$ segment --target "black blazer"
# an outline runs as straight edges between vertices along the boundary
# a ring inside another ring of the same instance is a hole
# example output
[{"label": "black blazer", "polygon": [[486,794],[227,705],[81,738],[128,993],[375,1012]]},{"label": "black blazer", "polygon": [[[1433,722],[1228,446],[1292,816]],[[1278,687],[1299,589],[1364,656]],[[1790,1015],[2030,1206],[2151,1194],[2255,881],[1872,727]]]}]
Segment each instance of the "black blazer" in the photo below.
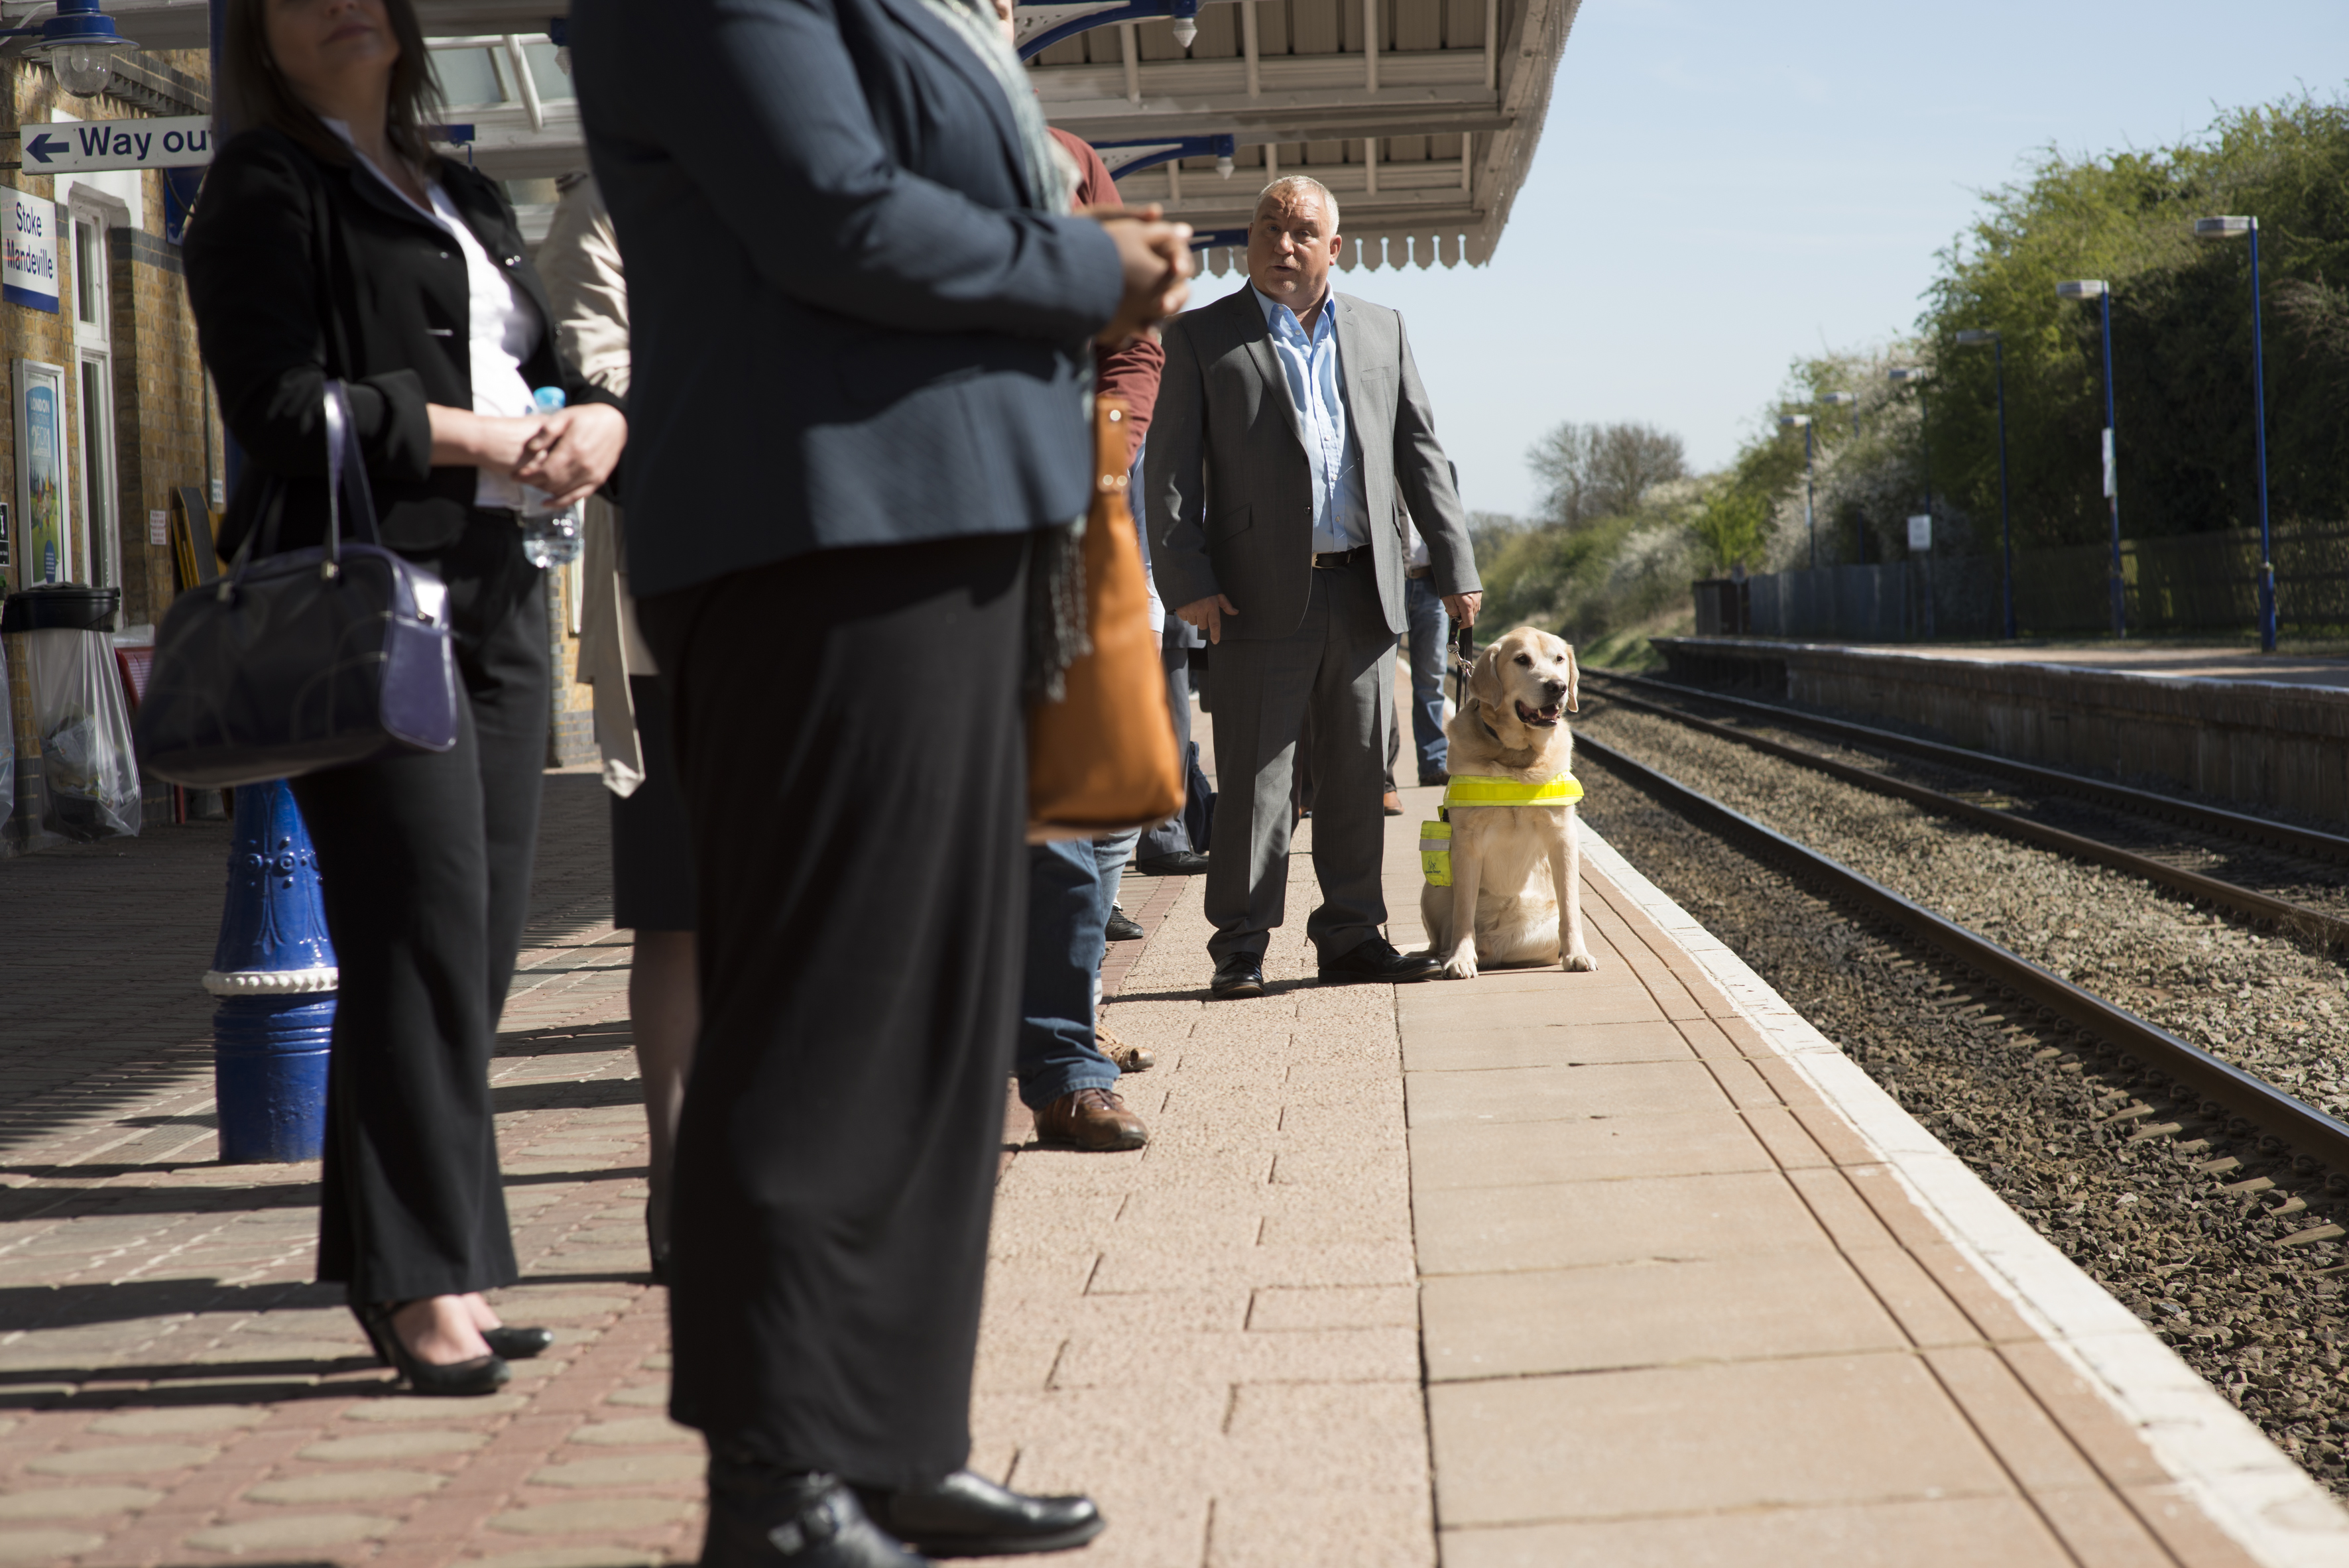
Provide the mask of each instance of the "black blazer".
[{"label": "black blazer", "polygon": [[588,150],[625,258],[632,302],[631,431],[625,497],[632,587],[654,594],[811,551],[1021,531],[1081,516],[1091,498],[1091,438],[1081,417],[1093,335],[1116,313],[1123,279],[1113,244],[1094,222],[1040,211],[1005,92],[970,46],[916,0],[573,0],[569,36]]},{"label": "black blazer", "polygon": [[[387,545],[421,554],[443,550],[462,532],[478,483],[477,469],[431,466],[428,404],[471,408],[469,287],[464,256],[446,232],[414,211],[357,163],[329,164],[279,131],[264,127],[231,138],[209,170],[185,238],[182,262],[204,359],[221,393],[223,420],[248,459],[219,534],[222,553],[233,555],[254,525],[269,473],[287,479],[277,549],[319,543],[326,519],[322,384],[329,376],[344,378]],[[437,171],[453,206],[538,312],[543,330],[522,372],[532,386],[561,386],[571,404],[624,402],[585,380],[558,353],[552,311],[502,191],[479,171],[442,159]]]}]

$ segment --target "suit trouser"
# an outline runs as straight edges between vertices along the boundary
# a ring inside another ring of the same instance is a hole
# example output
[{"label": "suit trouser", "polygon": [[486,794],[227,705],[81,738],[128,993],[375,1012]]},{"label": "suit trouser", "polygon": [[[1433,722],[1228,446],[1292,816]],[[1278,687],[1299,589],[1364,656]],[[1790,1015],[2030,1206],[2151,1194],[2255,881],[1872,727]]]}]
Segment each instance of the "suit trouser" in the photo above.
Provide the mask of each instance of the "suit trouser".
[{"label": "suit trouser", "polygon": [[963,1465],[989,1219],[1019,997],[1028,874],[1021,656],[1028,541],[1024,535],[819,552],[640,601],[639,615],[672,696],[676,745],[698,871],[702,1028],[678,1131],[671,1263],[673,1415],[728,1449],[889,1489],[927,1485]]},{"label": "suit trouser", "polygon": [[[1189,681],[1189,649],[1162,639],[1162,659],[1168,700],[1174,724],[1177,759],[1187,762],[1191,742],[1192,707]],[[1193,850],[1183,810],[1179,810],[1166,821],[1142,833],[1137,851],[1143,860]]]},{"label": "suit trouser", "polygon": [[320,1206],[319,1278],[346,1283],[354,1302],[388,1302],[495,1288],[518,1277],[497,1161],[488,1070],[527,910],[548,733],[549,647],[543,574],[525,561],[511,514],[475,513],[459,542],[437,556],[413,555],[447,583],[460,692],[458,742],[446,754],[414,753],[299,778],[291,786],[318,856],[325,907],[341,975],[331,1047]]},{"label": "suit trouser", "polygon": [[1380,932],[1387,918],[1381,885],[1384,821],[1381,801],[1388,738],[1394,722],[1393,679],[1396,636],[1386,623],[1371,562],[1361,558],[1340,569],[1312,571],[1309,606],[1299,628],[1281,639],[1246,640],[1225,636],[1208,665],[1219,788],[1204,909],[1216,929],[1208,948],[1218,964],[1237,954],[1261,958],[1272,930],[1283,923],[1292,819],[1291,784],[1299,734],[1310,724],[1314,864],[1323,900],[1308,919],[1308,934],[1322,959],[1336,958]]}]

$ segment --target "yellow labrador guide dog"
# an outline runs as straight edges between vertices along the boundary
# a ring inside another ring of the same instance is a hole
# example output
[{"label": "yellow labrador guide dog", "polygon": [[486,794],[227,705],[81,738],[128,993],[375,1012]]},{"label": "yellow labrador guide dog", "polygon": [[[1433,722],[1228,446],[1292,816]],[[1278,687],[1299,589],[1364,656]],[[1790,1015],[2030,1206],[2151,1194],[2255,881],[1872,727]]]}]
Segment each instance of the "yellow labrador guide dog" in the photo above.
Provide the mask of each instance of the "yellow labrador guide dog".
[{"label": "yellow labrador guide dog", "polygon": [[1475,978],[1483,965],[1558,964],[1572,973],[1597,968],[1587,948],[1578,897],[1579,862],[1575,807],[1583,791],[1571,777],[1571,738],[1561,713],[1578,712],[1578,674],[1571,647],[1558,636],[1520,626],[1482,652],[1472,667],[1466,700],[1446,726],[1449,780],[1442,821],[1425,825],[1421,847],[1428,879],[1421,902],[1432,954],[1444,957],[1447,978]]}]

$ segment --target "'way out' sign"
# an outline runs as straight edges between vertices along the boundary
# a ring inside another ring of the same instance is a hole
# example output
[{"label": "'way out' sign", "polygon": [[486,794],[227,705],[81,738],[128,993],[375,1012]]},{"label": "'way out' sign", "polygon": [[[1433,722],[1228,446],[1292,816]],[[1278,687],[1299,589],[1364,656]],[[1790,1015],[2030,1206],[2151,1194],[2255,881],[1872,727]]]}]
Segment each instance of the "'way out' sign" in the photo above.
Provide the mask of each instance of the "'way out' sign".
[{"label": "'way out' sign", "polygon": [[209,117],[199,117],[28,124],[21,128],[21,164],[26,174],[43,174],[208,165],[212,158],[212,129]]}]

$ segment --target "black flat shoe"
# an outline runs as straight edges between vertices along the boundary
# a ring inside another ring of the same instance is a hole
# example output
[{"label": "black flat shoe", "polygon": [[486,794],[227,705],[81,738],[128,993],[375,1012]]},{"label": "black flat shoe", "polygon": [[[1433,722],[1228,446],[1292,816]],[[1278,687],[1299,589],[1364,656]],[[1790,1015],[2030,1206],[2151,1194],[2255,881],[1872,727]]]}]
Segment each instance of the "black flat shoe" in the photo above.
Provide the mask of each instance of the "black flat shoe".
[{"label": "black flat shoe", "polygon": [[1113,908],[1105,923],[1105,936],[1107,941],[1117,942],[1139,940],[1144,935],[1143,928],[1122,911]]},{"label": "black flat shoe", "polygon": [[481,1331],[492,1354],[508,1361],[535,1357],[554,1346],[554,1336],[551,1328],[501,1326]]},{"label": "black flat shoe", "polygon": [[929,1489],[885,1493],[857,1488],[857,1494],[872,1520],[920,1553],[941,1557],[1006,1555],[1068,1550],[1087,1543],[1105,1528],[1106,1522],[1094,1502],[1085,1496],[1033,1496],[1018,1493],[968,1470],[959,1470]]},{"label": "black flat shoe", "polygon": [[1211,982],[1211,992],[1217,998],[1235,998],[1258,996],[1264,993],[1264,983],[1259,960],[1243,955],[1237,955],[1220,964]]},{"label": "black flat shoe", "polygon": [[1382,938],[1371,937],[1337,959],[1320,961],[1318,975],[1323,984],[1408,983],[1430,980],[1443,972],[1443,960],[1432,954],[1404,954],[1395,949]]},{"label": "black flat shoe", "polygon": [[713,1456],[709,1468],[709,1511],[700,1568],[762,1568],[780,1563],[797,1568],[932,1568],[927,1558],[909,1551],[869,1520],[855,1493],[835,1477],[819,1471],[791,1474],[750,1460],[722,1460]]},{"label": "black flat shoe", "polygon": [[410,1391],[418,1396],[460,1398],[490,1394],[511,1379],[512,1372],[507,1361],[496,1353],[454,1364],[428,1363],[416,1357],[399,1338],[391,1320],[393,1314],[403,1303],[354,1305],[352,1310],[380,1359],[398,1372]]},{"label": "black flat shoe", "polygon": [[1155,876],[1186,876],[1206,874],[1208,867],[1208,856],[1193,850],[1184,850],[1139,860],[1136,863],[1137,870],[1146,874]]}]

